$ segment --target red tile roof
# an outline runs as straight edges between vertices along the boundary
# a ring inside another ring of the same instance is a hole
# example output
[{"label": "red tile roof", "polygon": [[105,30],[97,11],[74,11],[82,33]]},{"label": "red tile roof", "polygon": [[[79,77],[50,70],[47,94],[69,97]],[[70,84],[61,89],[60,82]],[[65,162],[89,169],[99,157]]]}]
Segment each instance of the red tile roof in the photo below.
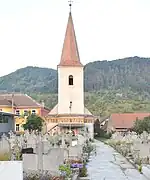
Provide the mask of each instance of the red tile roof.
[{"label": "red tile roof", "polygon": [[76,38],[74,27],[74,26],[71,13],[70,12],[69,16],[66,32],[63,48],[61,58],[60,64],[57,66],[82,66],[80,67],[84,66],[81,64],[79,55],[77,43]]},{"label": "red tile roof", "polygon": [[110,118],[112,127],[117,128],[132,128],[137,118],[141,120],[145,119],[143,118],[146,117],[150,116],[150,113],[125,113],[121,114],[117,113],[119,114],[112,114]]},{"label": "red tile roof", "polygon": [[12,102],[6,99],[0,99],[0,107],[1,105],[4,106],[12,106]]},{"label": "red tile roof", "polygon": [[[13,98],[14,102],[14,106],[17,107],[41,107],[42,105],[37,102],[29,96],[25,94],[14,93]],[[0,94],[0,105],[4,105],[11,106],[12,104],[12,94]]]}]

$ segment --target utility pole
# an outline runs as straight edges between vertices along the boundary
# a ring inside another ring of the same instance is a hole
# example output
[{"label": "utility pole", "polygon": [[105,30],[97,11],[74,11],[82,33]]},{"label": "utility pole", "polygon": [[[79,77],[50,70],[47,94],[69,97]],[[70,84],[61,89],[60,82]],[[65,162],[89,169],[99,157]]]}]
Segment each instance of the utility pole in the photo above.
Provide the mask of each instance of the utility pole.
[{"label": "utility pole", "polygon": [[14,93],[12,93],[12,114],[14,114]]},{"label": "utility pole", "polygon": [[70,134],[71,132],[71,111],[72,105],[72,101],[70,101],[70,107],[69,105],[70,113]]}]

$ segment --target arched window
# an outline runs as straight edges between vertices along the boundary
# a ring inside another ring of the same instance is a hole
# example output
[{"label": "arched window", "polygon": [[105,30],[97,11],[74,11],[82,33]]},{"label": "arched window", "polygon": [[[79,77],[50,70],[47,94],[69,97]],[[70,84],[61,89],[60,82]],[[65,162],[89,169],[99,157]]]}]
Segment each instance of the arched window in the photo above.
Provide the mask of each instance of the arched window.
[{"label": "arched window", "polygon": [[73,76],[71,75],[69,75],[69,85],[73,85]]}]

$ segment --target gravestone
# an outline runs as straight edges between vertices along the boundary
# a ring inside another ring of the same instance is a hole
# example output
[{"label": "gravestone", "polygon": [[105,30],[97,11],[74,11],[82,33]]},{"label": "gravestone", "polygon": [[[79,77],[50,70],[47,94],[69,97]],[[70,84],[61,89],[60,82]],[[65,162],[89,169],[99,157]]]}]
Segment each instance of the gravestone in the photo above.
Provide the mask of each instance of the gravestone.
[{"label": "gravestone", "polygon": [[37,139],[35,135],[36,134],[31,133],[33,134],[30,134],[27,138],[27,148],[31,148],[35,149],[36,147],[36,143],[37,143],[36,139]]},{"label": "gravestone", "polygon": [[42,141],[38,143],[37,145],[37,149],[38,163],[38,170],[41,170],[42,172],[43,168],[43,142]]},{"label": "gravestone", "polygon": [[62,134],[62,140],[61,138],[62,147],[65,147],[65,141],[64,134]]},{"label": "gravestone", "polygon": [[15,139],[14,144],[12,147],[11,152],[11,159],[14,160],[20,160],[21,154],[21,147],[19,146],[19,142],[20,141],[16,140]]},{"label": "gravestone", "polygon": [[3,134],[0,142],[0,153],[10,153],[11,149],[11,144],[10,144],[8,139],[6,135],[5,137],[5,134]]}]

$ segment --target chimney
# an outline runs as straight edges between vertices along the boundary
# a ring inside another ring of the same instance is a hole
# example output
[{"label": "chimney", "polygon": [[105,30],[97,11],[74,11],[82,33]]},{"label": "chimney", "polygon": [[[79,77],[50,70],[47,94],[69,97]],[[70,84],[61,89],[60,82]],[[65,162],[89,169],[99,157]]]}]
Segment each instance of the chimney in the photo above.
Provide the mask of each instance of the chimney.
[{"label": "chimney", "polygon": [[43,101],[42,99],[42,104],[41,102],[43,109],[45,106],[44,99]]}]

